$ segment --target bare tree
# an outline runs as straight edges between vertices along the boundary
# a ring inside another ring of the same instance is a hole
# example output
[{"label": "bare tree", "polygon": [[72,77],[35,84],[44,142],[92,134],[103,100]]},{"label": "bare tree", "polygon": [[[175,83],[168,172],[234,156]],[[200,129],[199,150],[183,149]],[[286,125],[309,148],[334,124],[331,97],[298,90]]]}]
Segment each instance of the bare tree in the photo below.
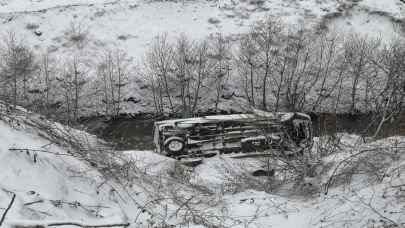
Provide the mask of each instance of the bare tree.
[{"label": "bare tree", "polygon": [[119,115],[119,114],[121,110],[121,103],[123,94],[122,88],[127,85],[128,77],[128,73],[127,69],[129,64],[129,60],[127,56],[126,57],[126,53],[120,50],[116,50],[115,52],[116,72],[116,80],[114,84],[117,90],[117,97],[115,102],[116,104],[115,111],[115,115]]},{"label": "bare tree", "polygon": [[79,78],[82,72],[80,71],[79,70],[79,60],[77,56],[76,55],[73,59],[71,67],[71,72],[73,75],[73,79],[74,97],[74,112],[73,112],[75,121],[79,116],[79,95],[81,87],[84,82],[85,81],[79,80]]},{"label": "bare tree", "polygon": [[97,72],[98,78],[101,83],[101,90],[102,102],[104,105],[104,109],[105,115],[113,115],[118,116],[121,110],[122,93],[122,89],[128,82],[128,72],[129,60],[126,55],[126,53],[121,50],[118,49],[114,50],[106,50],[103,55],[101,60],[98,66]]},{"label": "bare tree", "polygon": [[82,60],[76,55],[68,61],[65,64],[62,68],[59,77],[56,78],[61,88],[64,99],[65,113],[65,118],[68,124],[70,124],[75,121],[80,117],[81,101],[83,90],[83,88],[86,83],[86,69]]},{"label": "bare tree", "polygon": [[246,34],[241,37],[239,42],[237,54],[235,62],[236,62],[237,69],[242,81],[242,87],[245,93],[245,95],[250,105],[254,107],[256,106],[256,92],[257,74],[256,70],[257,66],[257,57],[256,55],[257,51],[255,46],[250,35]]},{"label": "bare tree", "polygon": [[164,106],[168,103],[171,112],[180,114],[184,117],[188,117],[193,115],[202,99],[201,94],[203,88],[207,87],[208,80],[211,70],[211,62],[209,58],[209,46],[207,41],[197,42],[192,42],[184,34],[176,39],[176,43],[171,43],[167,42],[165,37],[157,39],[156,43],[148,53],[147,58],[145,62],[146,68],[144,76],[150,85],[154,103],[155,110],[160,113],[165,111]]},{"label": "bare tree", "polygon": [[[200,95],[203,88],[207,84],[207,80],[212,72],[212,65],[209,60],[208,51],[209,47],[206,41],[202,41],[201,43],[197,44],[195,53],[196,57],[196,63],[195,61],[196,66],[195,75],[193,81],[193,92],[194,100],[192,104],[191,113],[195,113],[199,103],[200,99]],[[217,104],[219,100],[217,96],[216,108],[217,108]]]},{"label": "bare tree", "polygon": [[64,71],[60,73],[60,76],[56,78],[61,89],[61,93],[63,94],[65,111],[63,119],[64,118],[65,119],[68,125],[72,123],[73,117],[72,118],[72,113],[73,93],[72,95],[73,87],[73,82],[72,76],[67,69],[67,66],[64,66],[62,70]]},{"label": "bare tree", "polygon": [[111,54],[108,50],[103,56],[101,61],[98,65],[97,73],[98,77],[102,84],[101,88],[102,96],[103,94],[102,102],[104,105],[104,114],[106,115],[110,115],[112,107],[111,103],[110,92],[110,86],[111,86],[109,78],[113,73],[113,63]]},{"label": "bare tree", "polygon": [[368,80],[371,73],[372,67],[370,67],[371,63],[369,60],[369,56],[373,56],[376,49],[380,44],[379,40],[374,41],[370,40],[365,37],[357,36],[351,36],[344,44],[344,56],[347,68],[347,75],[351,81],[351,94],[350,92],[351,99],[350,112],[355,112],[357,109],[357,101],[358,91],[360,84],[362,80]]},{"label": "bare tree", "polygon": [[174,66],[173,64],[174,69],[175,79],[178,85],[177,87],[180,93],[179,95],[176,95],[176,98],[180,98],[181,108],[182,117],[186,117],[190,116],[190,103],[192,99],[191,89],[191,85],[193,77],[193,65],[195,60],[194,57],[194,43],[190,42],[188,38],[183,35],[178,38],[177,43],[174,49],[175,50],[174,55]]},{"label": "bare tree", "polygon": [[29,77],[35,66],[34,61],[34,55],[32,51],[21,41],[17,39],[16,35],[11,31],[3,41],[4,47],[1,54],[0,69],[0,75],[3,82],[11,87],[11,91],[12,102],[15,109],[18,102],[18,85],[21,79],[23,80],[23,94],[24,102],[27,98],[27,82]]},{"label": "bare tree", "polygon": [[377,137],[381,130],[384,123],[388,121],[392,120],[396,117],[403,111],[405,96],[405,44],[400,41],[395,41],[383,49],[377,59],[372,61],[382,70],[383,76],[383,81],[380,81],[382,87],[375,100],[375,111],[376,115],[380,120],[376,130],[373,136],[373,138]]},{"label": "bare tree", "polygon": [[229,78],[231,69],[231,51],[230,53],[231,46],[228,40],[221,34],[217,34],[214,39],[211,43],[211,48],[210,58],[212,61],[212,66],[213,70],[212,71],[213,83],[215,90],[215,110],[217,113],[219,103],[225,87]]},{"label": "bare tree", "polygon": [[[281,34],[282,30],[282,26],[281,22],[269,17],[264,21],[257,22],[253,27],[251,33],[252,40],[254,43],[255,49],[257,52],[257,66],[258,74],[261,86],[261,104],[260,108],[267,111],[267,101],[269,80],[272,74],[274,74],[274,64],[278,56],[278,48],[276,47],[280,45]],[[278,105],[276,105],[277,110]]]},{"label": "bare tree", "polygon": [[314,78],[315,86],[317,90],[317,94],[314,102],[312,105],[312,110],[314,111],[322,107],[322,103],[328,98],[330,98],[332,94],[336,89],[340,81],[340,77],[344,75],[345,68],[335,64],[340,58],[338,50],[338,45],[339,37],[333,34],[331,35],[322,34],[316,41],[318,45],[315,45],[314,60],[317,64],[314,65],[311,70]]},{"label": "bare tree", "polygon": [[172,94],[169,83],[171,74],[173,70],[173,49],[167,40],[167,35],[161,35],[156,38],[153,44],[151,49],[147,52],[145,61],[147,76],[151,80],[152,90],[155,98],[155,107],[158,107],[157,111],[160,112],[164,111],[165,100],[164,97],[166,97],[168,102],[169,107],[172,112],[174,111],[174,107],[172,99]]},{"label": "bare tree", "polygon": [[285,49],[283,50],[283,54],[288,61],[289,68],[285,83],[285,100],[288,109],[292,111],[302,111],[307,103],[306,104],[307,98],[316,83],[317,78],[311,74],[310,70],[314,63],[313,58],[312,44],[310,41],[312,38],[301,30],[294,34],[290,34],[287,39]]},{"label": "bare tree", "polygon": [[42,90],[44,98],[43,99],[45,104],[44,105],[44,111],[46,116],[49,117],[51,114],[51,105],[55,99],[55,97],[54,97],[57,93],[57,88],[55,88],[56,84],[55,83],[55,77],[57,68],[56,68],[55,64],[54,59],[52,59],[49,52],[46,52],[42,54],[39,65],[39,75],[42,86]]},{"label": "bare tree", "polygon": [[198,106],[200,100],[203,100],[200,96],[201,91],[207,84],[207,80],[211,71],[211,63],[209,57],[209,47],[207,41],[197,42],[190,42],[186,36],[182,35],[177,40],[177,42],[174,48],[175,51],[173,57],[173,73],[175,74],[173,88],[181,93],[175,97],[180,99],[180,101],[175,103],[180,103],[180,112],[183,117],[187,117],[192,116]]}]

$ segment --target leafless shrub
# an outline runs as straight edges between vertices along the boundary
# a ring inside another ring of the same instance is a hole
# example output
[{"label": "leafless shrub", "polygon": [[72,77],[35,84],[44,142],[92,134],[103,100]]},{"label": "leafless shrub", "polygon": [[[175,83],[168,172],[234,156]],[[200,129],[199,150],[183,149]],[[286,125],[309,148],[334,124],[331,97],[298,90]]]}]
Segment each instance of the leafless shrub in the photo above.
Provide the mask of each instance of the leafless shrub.
[{"label": "leafless shrub", "polygon": [[39,25],[35,23],[27,23],[26,25],[26,29],[31,30],[35,30],[39,28]]},{"label": "leafless shrub", "polygon": [[338,135],[338,134],[334,134],[330,135],[324,135],[320,137],[318,137],[318,142],[314,144],[315,148],[314,148],[321,157],[328,156],[336,153],[342,149],[341,144],[341,137],[343,137]]},{"label": "leafless shrub", "polygon": [[181,182],[187,183],[190,181],[192,173],[192,169],[183,165],[179,162],[175,162],[174,167],[170,170],[168,174],[174,178],[179,180]]},{"label": "leafless shrub", "polygon": [[213,24],[215,25],[220,23],[220,20],[216,18],[209,18],[208,21],[208,23]]},{"label": "leafless shrub", "polygon": [[352,178],[356,175],[363,175],[368,177],[368,184],[380,182],[386,177],[386,173],[391,164],[395,161],[400,158],[400,153],[403,149],[403,147],[397,144],[397,145],[378,146],[378,145],[373,146],[369,146],[365,148],[361,148],[357,146],[353,148],[355,152],[349,155],[336,164],[333,169],[330,176],[328,181],[325,185],[325,194],[327,194],[330,187],[334,185],[350,184],[352,182]]},{"label": "leafless shrub", "polygon": [[72,43],[78,47],[80,49],[82,49],[87,42],[89,33],[88,28],[80,22],[72,22],[71,21],[70,26],[65,33],[66,38],[67,36],[68,41]]},{"label": "leafless shrub", "polygon": [[273,183],[260,177],[255,177],[244,167],[236,167],[238,168],[236,171],[234,166],[225,166],[224,169],[224,173],[222,173],[223,179],[223,183],[220,190],[222,194],[234,194],[242,192],[247,190],[252,189],[259,191],[264,191],[271,192],[272,190],[271,186]]},{"label": "leafless shrub", "polygon": [[102,9],[98,9],[94,14],[95,17],[102,17],[106,14],[106,10]]},{"label": "leafless shrub", "polygon": [[129,39],[131,36],[129,35],[121,35],[117,36],[117,39],[120,40],[124,41]]}]

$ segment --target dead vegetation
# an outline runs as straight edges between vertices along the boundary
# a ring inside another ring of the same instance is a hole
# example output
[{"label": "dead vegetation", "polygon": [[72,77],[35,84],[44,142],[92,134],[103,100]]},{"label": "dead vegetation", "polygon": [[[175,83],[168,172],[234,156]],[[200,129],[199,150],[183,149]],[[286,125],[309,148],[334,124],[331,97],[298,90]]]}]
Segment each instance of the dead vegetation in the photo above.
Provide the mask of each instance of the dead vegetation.
[{"label": "dead vegetation", "polygon": [[[79,46],[86,45],[90,31],[78,21],[74,22],[66,32],[66,41],[76,51],[72,58],[60,61],[50,52],[36,53],[17,37],[5,39],[1,48],[0,72],[1,98],[17,104],[72,125],[79,118],[90,113],[117,117],[125,107],[139,106],[143,108],[153,105],[154,112],[163,115],[193,116],[207,110],[217,113],[229,108],[230,104],[235,105],[235,110],[247,110],[251,107],[272,111],[347,112],[351,113],[370,112],[383,124],[396,118],[401,110],[401,95],[403,80],[402,74],[404,45],[402,41],[393,41],[385,46],[378,40],[370,40],[359,36],[343,37],[325,33],[313,34],[302,29],[294,32],[273,17],[254,24],[248,33],[235,39],[218,34],[198,43],[183,35],[171,42],[167,36],[161,35],[156,38],[146,56],[143,67],[136,68],[124,50],[112,49],[97,50],[100,57],[93,61],[82,58]],[[7,40],[14,40],[15,46],[21,47],[19,53],[14,53],[14,65],[19,68],[13,76],[12,71],[12,49]],[[143,97],[127,97],[128,93],[136,88],[139,81],[143,81],[138,95]]]}]

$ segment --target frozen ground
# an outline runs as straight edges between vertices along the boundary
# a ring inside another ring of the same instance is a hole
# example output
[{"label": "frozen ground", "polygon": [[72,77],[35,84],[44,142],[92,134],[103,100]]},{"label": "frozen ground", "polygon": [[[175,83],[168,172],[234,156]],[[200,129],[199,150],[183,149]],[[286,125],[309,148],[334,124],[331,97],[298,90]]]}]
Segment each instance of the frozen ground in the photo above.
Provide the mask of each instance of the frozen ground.
[{"label": "frozen ground", "polygon": [[[5,219],[5,227],[16,225],[40,225],[58,222],[74,222],[84,225],[94,225],[118,223],[131,223],[130,227],[148,227],[152,224],[161,224],[163,220],[168,224],[192,227],[205,227],[211,222],[222,227],[278,227],[282,228],[305,227],[386,227],[393,224],[404,225],[405,219],[404,195],[402,187],[405,182],[403,175],[405,168],[404,149],[405,137],[393,137],[370,143],[362,143],[360,137],[353,135],[342,135],[340,147],[336,152],[322,159],[326,168],[316,180],[308,180],[316,190],[303,194],[305,186],[286,184],[269,194],[254,185],[246,185],[251,181],[264,184],[267,177],[251,177],[250,172],[264,163],[260,160],[217,157],[204,160],[203,164],[192,169],[183,167],[173,160],[148,151],[103,152],[102,142],[91,135],[46,120],[39,116],[20,109],[17,115],[6,114],[3,106],[1,106],[0,125],[0,214],[3,214],[14,193],[17,197]],[[380,160],[376,164],[384,166],[384,176],[376,182],[372,182],[373,172],[356,174],[349,180],[333,186],[325,193],[324,185],[335,170],[339,170],[339,164],[363,150],[377,149],[377,153],[366,158],[373,164],[373,156]],[[378,155],[391,152],[379,148],[396,147],[394,159]],[[87,144],[88,150],[80,152],[74,142]],[[323,144],[317,138],[313,152]],[[190,218],[194,212],[202,217]],[[66,139],[76,138],[76,141]]]}]

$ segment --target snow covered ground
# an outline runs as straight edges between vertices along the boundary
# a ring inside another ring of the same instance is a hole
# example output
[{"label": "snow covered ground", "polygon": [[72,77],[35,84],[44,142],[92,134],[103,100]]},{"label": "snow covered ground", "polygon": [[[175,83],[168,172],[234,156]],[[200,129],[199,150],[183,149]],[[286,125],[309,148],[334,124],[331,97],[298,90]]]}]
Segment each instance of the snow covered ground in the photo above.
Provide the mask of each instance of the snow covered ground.
[{"label": "snow covered ground", "polygon": [[[114,200],[113,194],[104,186],[99,185],[105,180],[95,169],[91,169],[81,158],[69,153],[69,148],[61,142],[59,146],[48,139],[50,134],[34,127],[28,119],[54,127],[55,132],[63,132],[67,129],[61,125],[47,122],[36,117],[27,118],[22,116],[13,118],[7,118],[2,111],[0,115],[0,200],[0,209],[3,214],[13,194],[17,195],[15,201],[5,220],[6,224],[34,224],[36,220],[44,222],[51,220],[62,222],[66,220],[82,222],[89,224],[109,223],[122,222],[124,218],[120,214],[120,207]],[[26,113],[22,109],[21,114],[35,116],[34,114]]]},{"label": "snow covered ground", "polygon": [[[306,182],[313,185],[297,185],[288,182],[275,188],[270,192],[262,191],[259,186],[267,183],[268,177],[252,177],[251,171],[261,167],[263,160],[217,157],[205,159],[202,165],[192,168],[184,167],[176,161],[149,151],[109,151],[102,141],[84,132],[72,129],[46,120],[42,117],[21,109],[15,114],[7,114],[5,107],[1,105],[0,114],[0,214],[4,213],[14,193],[16,197],[5,219],[5,226],[61,223],[77,223],[82,225],[123,224],[130,223],[130,227],[148,227],[155,225],[169,224],[178,227],[207,227],[214,224],[220,227],[280,227],[284,228],[301,227],[385,227],[405,224],[405,209],[403,189],[405,182],[403,175],[405,168],[405,137],[393,137],[364,144],[359,136],[343,134],[337,151],[322,158],[322,167],[317,178]],[[374,164],[373,169],[353,175],[349,179],[341,178],[348,171],[360,167],[366,164]],[[325,186],[333,173],[337,181],[326,191]],[[317,138],[313,152],[321,151],[323,141]],[[363,161],[354,167],[350,166],[348,162]],[[74,143],[87,143],[87,150]]]},{"label": "snow covered ground", "polygon": [[[65,40],[67,31],[71,28],[72,24],[79,26],[89,34],[88,49],[101,48],[108,46],[117,46],[125,50],[138,61],[142,60],[143,55],[153,39],[157,35],[165,33],[172,39],[183,33],[194,39],[202,39],[218,32],[228,35],[235,35],[246,32],[252,22],[263,19],[267,16],[273,16],[290,25],[303,25],[309,29],[313,28],[327,15],[342,11],[342,15],[333,20],[342,21],[345,27],[352,27],[355,32],[366,33],[376,33],[364,20],[368,20],[376,26],[390,28],[384,17],[390,16],[397,19],[403,19],[403,4],[398,0],[379,1],[375,0],[349,1],[318,1],[314,0],[294,1],[271,0],[263,1],[233,1],[229,0],[213,1],[148,1],[134,0],[118,1],[96,0],[53,1],[49,0],[36,1],[24,0],[1,0],[0,5],[0,17],[3,22],[0,26],[1,32],[13,31],[22,36],[28,42],[39,49],[49,49],[59,54],[67,52],[69,47]],[[385,39],[391,39],[390,34],[384,32],[380,35]],[[387,14],[383,16],[373,14],[373,12],[383,12]],[[34,35],[36,30],[42,32],[41,36]],[[346,16],[353,14],[348,23]],[[359,16],[356,10],[361,11]]]}]

